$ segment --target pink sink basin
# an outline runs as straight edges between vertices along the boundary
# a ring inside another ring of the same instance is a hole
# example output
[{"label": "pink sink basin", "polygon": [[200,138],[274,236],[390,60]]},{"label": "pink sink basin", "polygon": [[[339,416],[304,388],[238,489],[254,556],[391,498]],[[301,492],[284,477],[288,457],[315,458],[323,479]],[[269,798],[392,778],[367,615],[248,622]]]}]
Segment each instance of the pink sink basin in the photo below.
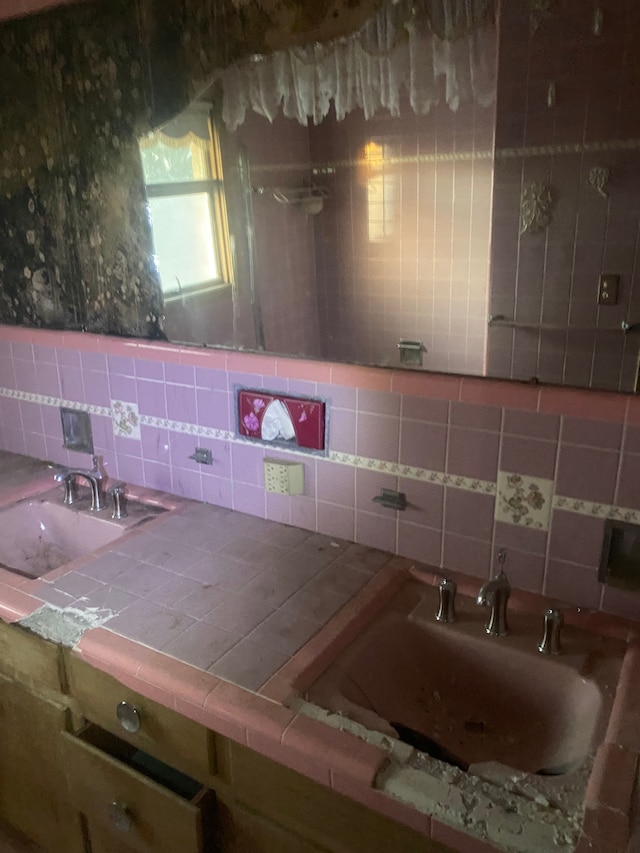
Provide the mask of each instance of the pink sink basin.
[{"label": "pink sink basin", "polygon": [[[86,505],[79,509],[41,498],[23,501],[0,511],[0,567],[34,578],[40,577],[86,554],[90,553],[124,535],[133,524],[140,523],[139,513],[130,512],[131,517],[122,522],[112,520],[110,509],[97,514],[88,513]],[[155,514],[157,510],[144,508],[147,516]]]},{"label": "pink sink basin", "polygon": [[[368,728],[397,736],[436,757],[442,757],[420,743],[432,741],[463,767],[485,762],[497,762],[527,773],[563,774],[580,766],[600,739],[607,715],[603,710],[603,692],[597,676],[609,651],[583,632],[587,639],[577,638],[575,629],[565,628],[566,654],[554,658],[537,653],[542,617],[513,614],[512,636],[504,638],[487,637],[482,628],[487,615],[472,602],[461,603],[460,622],[448,626],[435,623],[433,590],[416,590],[417,586],[410,583],[403,593],[406,611],[398,604],[379,615],[306,691],[306,700],[360,722]],[[622,655],[618,648],[614,653],[616,677]]]}]

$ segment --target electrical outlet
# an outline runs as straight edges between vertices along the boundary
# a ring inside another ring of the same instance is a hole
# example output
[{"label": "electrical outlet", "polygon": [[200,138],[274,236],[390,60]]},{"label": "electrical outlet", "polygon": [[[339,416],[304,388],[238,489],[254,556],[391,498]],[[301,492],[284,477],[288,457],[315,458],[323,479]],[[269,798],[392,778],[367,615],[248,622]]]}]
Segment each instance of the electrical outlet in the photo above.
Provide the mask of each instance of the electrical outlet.
[{"label": "electrical outlet", "polygon": [[264,465],[264,475],[266,491],[284,495],[295,495],[304,493],[304,468],[303,463],[265,457],[263,461]]},{"label": "electrical outlet", "polygon": [[618,303],[618,297],[620,276],[616,274],[601,274],[599,279],[598,298],[598,304],[603,305],[613,305]]}]

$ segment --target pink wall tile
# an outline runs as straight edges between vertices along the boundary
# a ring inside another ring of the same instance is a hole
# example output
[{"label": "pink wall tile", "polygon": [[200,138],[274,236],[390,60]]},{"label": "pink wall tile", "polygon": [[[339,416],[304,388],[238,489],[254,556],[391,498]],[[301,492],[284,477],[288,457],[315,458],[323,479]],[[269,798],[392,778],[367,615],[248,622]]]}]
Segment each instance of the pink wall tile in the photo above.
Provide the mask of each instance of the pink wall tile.
[{"label": "pink wall tile", "polygon": [[500,455],[500,470],[518,473],[525,475],[547,479],[554,479],[556,465],[557,447],[555,442],[544,441],[505,435],[502,439],[502,443]]},{"label": "pink wall tile", "polygon": [[404,516],[398,521],[398,545],[397,550],[400,555],[433,566],[441,566],[442,541],[443,535],[441,526],[436,529],[406,521]]},{"label": "pink wall tile", "polygon": [[559,453],[556,492],[561,495],[578,498],[585,500],[609,503],[613,500],[619,460],[619,453],[612,451],[561,444]]},{"label": "pink wall tile", "polygon": [[[542,593],[545,573],[545,566],[546,562],[544,554],[535,554],[530,552],[517,550],[510,548],[507,553],[507,563],[506,568],[511,585],[517,589],[535,593]],[[494,547],[493,564],[497,566],[497,558],[498,546]]]},{"label": "pink wall tile", "polygon": [[445,400],[436,400],[429,398],[425,398],[403,395],[402,400],[402,420],[411,419],[428,422],[446,424],[449,419],[449,402]]},{"label": "pink wall tile", "polygon": [[398,418],[384,415],[378,415],[358,412],[357,419],[356,453],[362,456],[394,462],[398,461],[400,423]]},{"label": "pink wall tile", "polygon": [[447,440],[448,431],[445,425],[426,423],[414,420],[401,420],[401,427],[399,461],[404,464],[436,471],[444,471],[445,467]]},{"label": "pink wall tile", "polygon": [[542,439],[557,440],[560,427],[560,417],[556,415],[505,409],[503,425],[504,433]]},{"label": "pink wall tile", "polygon": [[616,503],[624,507],[635,508],[640,508],[640,454],[634,454],[628,453],[624,455],[620,469],[615,499]]},{"label": "pink wall tile", "polygon": [[452,402],[450,410],[450,423],[457,426],[493,431],[499,431],[501,427],[502,417],[502,409],[492,406],[476,405],[463,402]]},{"label": "pink wall tile", "polygon": [[604,521],[573,513],[556,510],[553,514],[550,536],[549,555],[550,559],[556,559],[574,563],[584,566],[596,568],[599,564],[604,534]]},{"label": "pink wall tile", "polygon": [[356,451],[356,436],[357,416],[355,411],[344,409],[329,409],[329,446],[331,450],[354,454]]},{"label": "pink wall tile", "polygon": [[463,536],[445,532],[443,550],[443,566],[483,579],[490,577],[491,557],[491,546],[490,542],[476,540]]},{"label": "pink wall tile", "polygon": [[581,445],[606,449],[617,450],[621,447],[623,428],[623,423],[597,421],[567,416],[563,420],[561,439],[563,443]]},{"label": "pink wall tile", "polygon": [[317,508],[317,525],[318,529],[326,534],[349,541],[353,541],[355,537],[355,510],[350,508],[349,509],[330,503],[326,503],[322,501],[318,501]]},{"label": "pink wall tile", "polygon": [[624,420],[626,411],[626,397],[620,395],[600,393],[592,391],[583,391],[550,387],[543,387],[540,392],[539,411],[543,412],[561,414],[607,421],[619,422]]},{"label": "pink wall tile", "polygon": [[387,509],[388,516],[384,517],[368,512],[356,510],[355,542],[385,551],[395,552],[396,548],[397,524],[396,511]]},{"label": "pink wall tile", "polygon": [[450,427],[447,466],[447,473],[463,475],[469,477],[495,481],[497,474],[498,455],[500,439],[499,434],[495,433],[468,429],[461,427]]},{"label": "pink wall tile", "polygon": [[134,396],[122,398],[114,396],[116,400],[121,399],[129,401],[137,401],[140,414],[163,418],[167,418],[167,409],[165,393],[165,386],[163,382],[149,381],[139,378],[136,382]]},{"label": "pink wall tile", "polygon": [[255,486],[245,483],[236,483],[234,479],[233,486],[233,508],[262,518],[266,517],[266,494],[262,486]]},{"label": "pink wall tile", "polygon": [[400,413],[400,406],[401,398],[399,394],[366,389],[358,389],[357,398],[357,406],[358,412],[363,412],[376,414],[387,415],[398,417]]},{"label": "pink wall tile", "polygon": [[603,587],[598,581],[596,569],[557,559],[549,559],[544,587],[544,593],[563,602],[569,602],[580,607],[599,608]]},{"label": "pink wall tile", "polygon": [[454,533],[480,540],[490,540],[492,535],[495,504],[494,496],[448,487],[445,491],[445,523],[447,532]]},{"label": "pink wall tile", "polygon": [[341,505],[345,507],[353,507],[355,500],[355,470],[350,466],[337,465],[323,460],[317,460],[317,500]]},{"label": "pink wall tile", "polygon": [[453,400],[460,399],[461,381],[460,377],[426,373],[395,371],[392,375],[391,389],[398,393],[417,396],[431,397],[436,399]]},{"label": "pink wall tile", "polygon": [[516,409],[537,410],[539,393],[538,388],[516,383],[488,382],[486,380],[466,378],[462,380],[460,399],[466,402],[480,404],[501,406]]},{"label": "pink wall tile", "polygon": [[524,526],[520,524],[514,524],[496,521],[494,531],[494,542],[496,546],[510,550],[517,550],[545,556],[547,547],[548,535],[547,531]]}]

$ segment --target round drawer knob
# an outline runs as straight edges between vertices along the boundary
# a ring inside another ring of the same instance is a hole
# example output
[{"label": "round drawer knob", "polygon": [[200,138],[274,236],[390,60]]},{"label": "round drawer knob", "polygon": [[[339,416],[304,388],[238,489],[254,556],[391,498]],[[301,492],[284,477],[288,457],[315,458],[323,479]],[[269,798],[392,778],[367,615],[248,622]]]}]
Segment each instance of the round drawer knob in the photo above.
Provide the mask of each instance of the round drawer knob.
[{"label": "round drawer knob", "polygon": [[108,815],[114,827],[121,832],[128,832],[132,830],[134,825],[130,811],[127,805],[118,801],[114,801],[108,805]]},{"label": "round drawer knob", "polygon": [[140,711],[133,705],[123,700],[117,705],[116,712],[117,719],[124,730],[130,733],[135,733],[139,731],[141,726],[141,718]]}]

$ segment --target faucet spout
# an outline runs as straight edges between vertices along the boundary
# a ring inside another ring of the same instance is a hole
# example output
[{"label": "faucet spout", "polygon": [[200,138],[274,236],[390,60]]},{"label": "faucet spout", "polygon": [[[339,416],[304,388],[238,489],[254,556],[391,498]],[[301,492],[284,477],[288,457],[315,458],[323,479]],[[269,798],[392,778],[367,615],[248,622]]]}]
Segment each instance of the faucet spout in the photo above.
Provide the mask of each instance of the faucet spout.
[{"label": "faucet spout", "polygon": [[72,505],[77,499],[77,478],[85,479],[88,483],[91,491],[91,511],[96,512],[102,510],[106,504],[103,487],[104,476],[100,468],[100,460],[98,456],[93,456],[93,469],[88,470],[76,468],[65,468],[54,475],[54,481],[64,483],[64,494],[63,503]]},{"label": "faucet spout", "polygon": [[505,572],[502,569],[498,576],[484,583],[477,594],[477,605],[490,608],[490,615],[485,627],[486,633],[492,636],[503,636],[509,633],[507,618],[507,605],[511,591],[510,583]]}]

